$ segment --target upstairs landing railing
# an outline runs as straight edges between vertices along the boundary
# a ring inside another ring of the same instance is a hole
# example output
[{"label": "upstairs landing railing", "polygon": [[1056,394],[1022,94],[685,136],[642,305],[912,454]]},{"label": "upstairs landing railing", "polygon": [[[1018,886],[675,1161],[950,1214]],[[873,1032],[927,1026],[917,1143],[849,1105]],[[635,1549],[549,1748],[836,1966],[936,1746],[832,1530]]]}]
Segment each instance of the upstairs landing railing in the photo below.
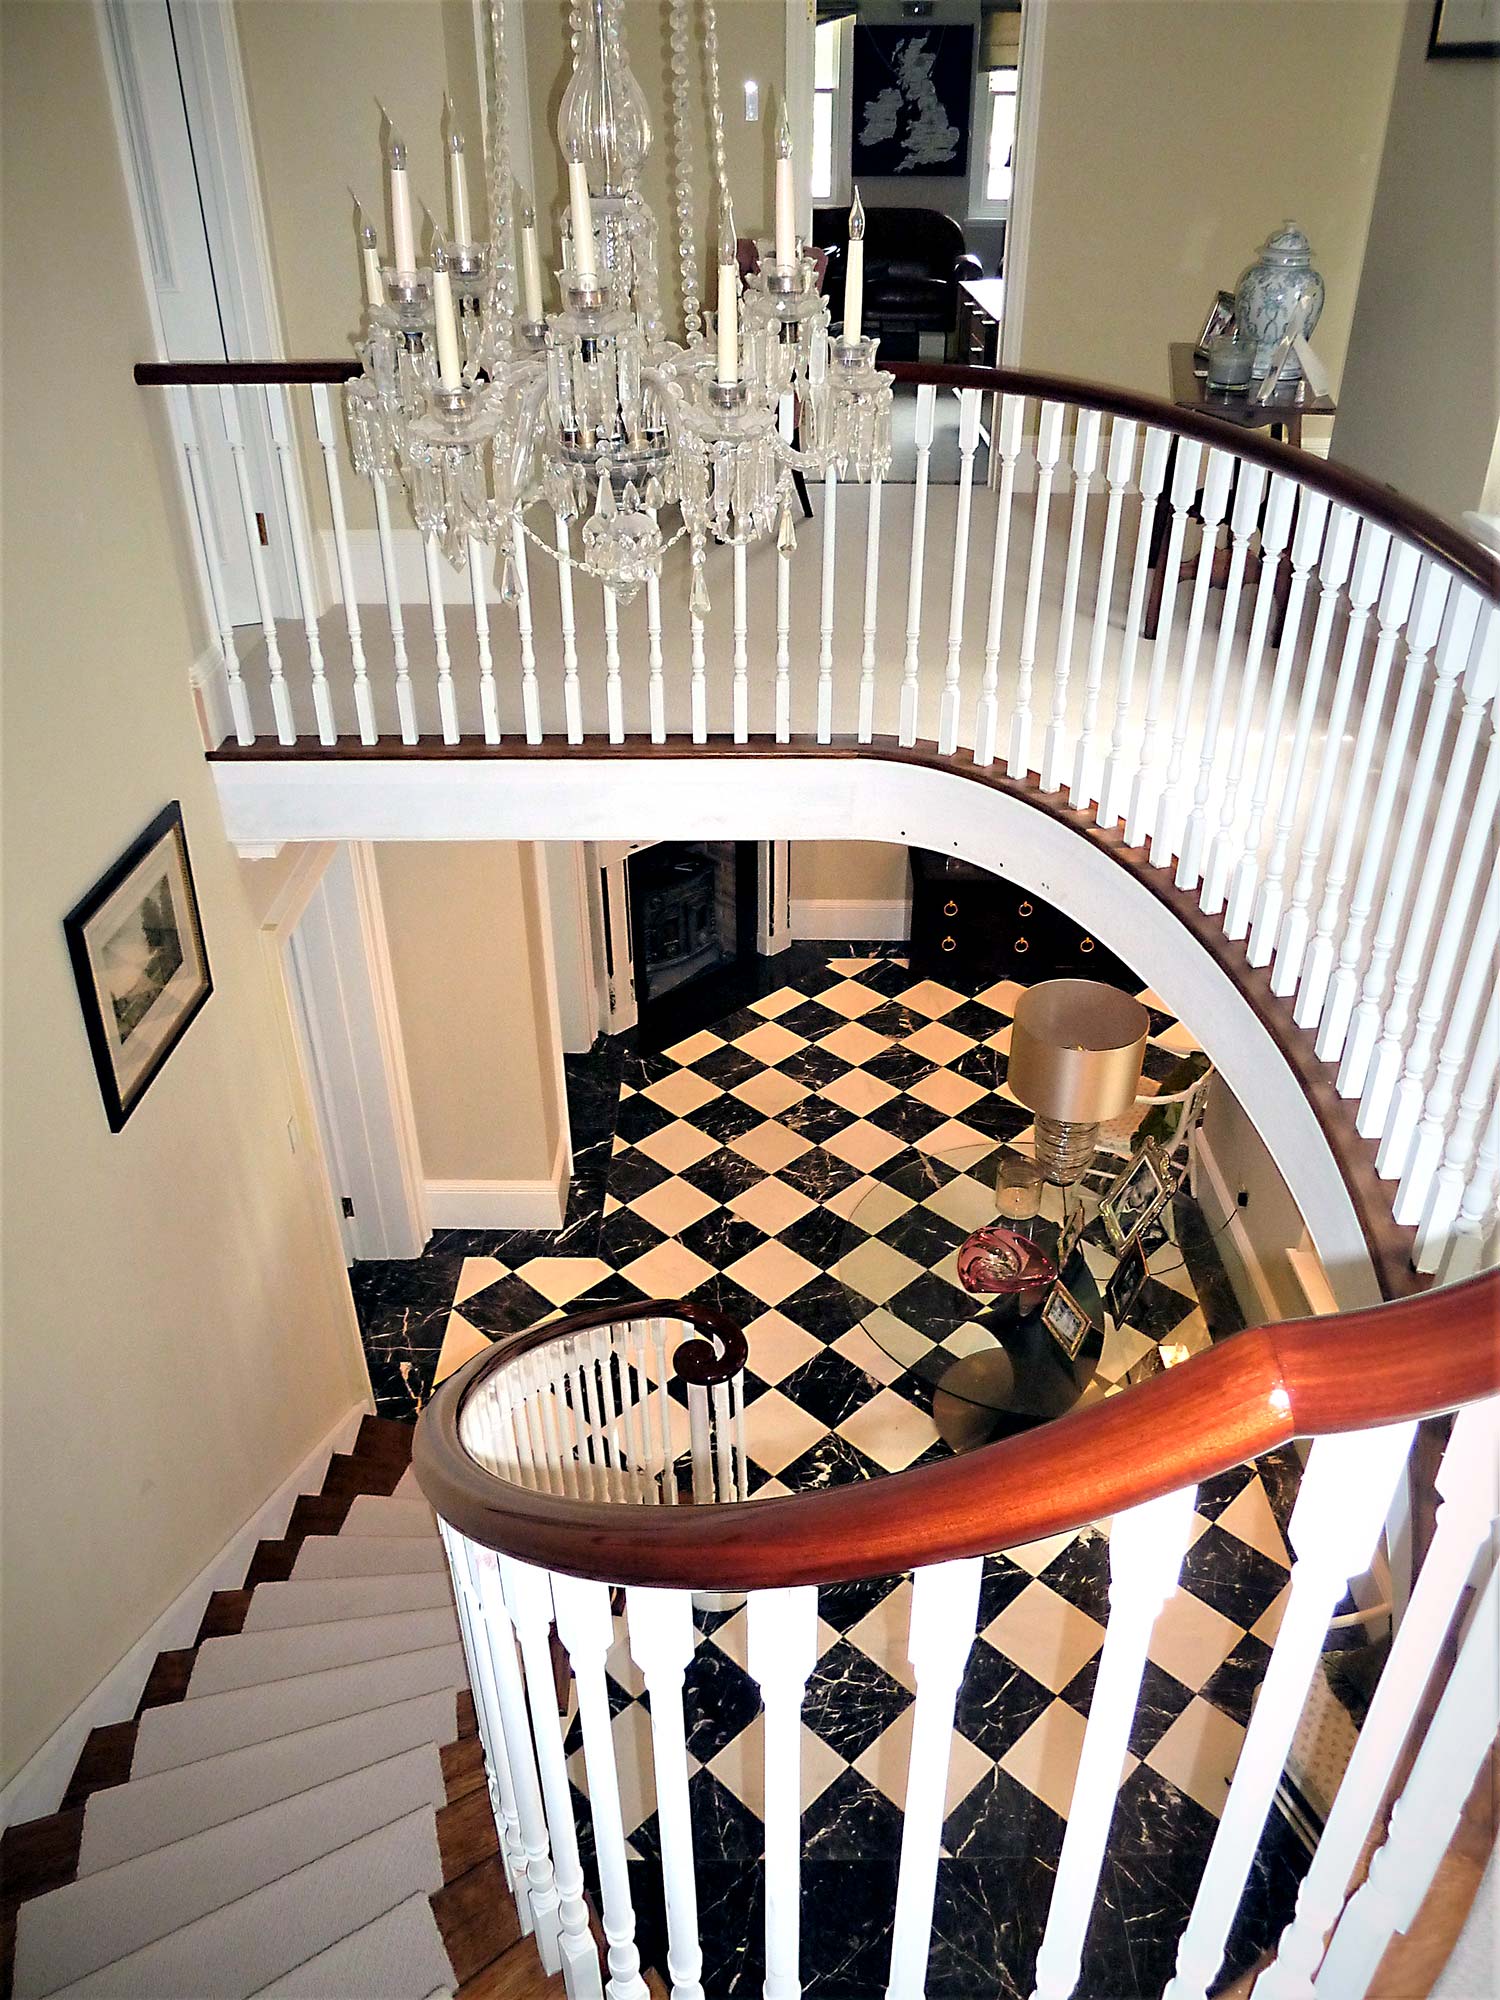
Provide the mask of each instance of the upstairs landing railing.
[{"label": "upstairs landing railing", "polygon": [[[627,606],[576,565],[565,522],[554,524],[563,569],[520,538],[520,601],[500,604],[483,549],[461,575],[396,519],[405,502],[373,483],[367,529],[351,528],[337,392],[353,362],[140,366],[137,380],[167,387],[186,468],[236,744],[220,757],[490,755],[638,747],[916,747],[971,774],[1000,772],[1093,817],[1239,943],[1352,1104],[1420,1271],[1473,1269],[1494,1223],[1500,1164],[1500,1026],[1492,1002],[1500,934],[1500,884],[1493,835],[1500,793],[1500,563],[1448,523],[1350,471],[1151,397],[1022,372],[899,363],[898,450],[885,480],[847,491],[830,471],[796,551],[712,552],[709,617],[690,611],[685,560]],[[264,401],[281,476],[299,615],[279,619],[268,585],[242,422],[249,400]],[[257,609],[248,629],[232,622],[221,551],[231,534],[244,541]],[[239,519],[220,520],[204,465],[210,451],[230,456]],[[300,425],[323,492],[317,537],[302,500]]]},{"label": "upstairs landing railing", "polygon": [[[1299,1435],[1314,1438],[1287,1533],[1294,1559],[1284,1612],[1177,1955],[1165,2000],[1204,2000],[1214,1983],[1331,1618],[1352,1577],[1368,1568],[1420,1417],[1461,1406],[1436,1480],[1442,1502],[1433,1538],[1289,1924],[1255,1989],[1263,2000],[1361,2000],[1393,1935],[1411,1925],[1500,1721],[1500,1572],[1489,1566],[1436,1709],[1362,1887],[1348,1888],[1500,1506],[1500,1276],[1491,1275],[1394,1306],[1241,1333],[1155,1380],[1020,1437],[958,1458],[860,1485],[748,1503],[643,1508],[622,1490],[587,1499],[502,1476],[485,1444],[493,1385],[516,1368],[514,1344],[479,1357],[439,1390],[419,1420],[413,1463],[449,1550],[511,1891],[547,1969],[562,1969],[570,2000],[645,2000],[636,1909],[620,1807],[619,1741],[612,1730],[604,1658],[625,1646],[648,1690],[668,1973],[674,2000],[701,2000],[703,1959],[682,1698],[695,1644],[691,1592],[746,1590],[749,1670],[764,1707],[764,1993],[783,2000],[802,1990],[802,1704],[817,1657],[817,1585],[912,1570],[908,1655],[916,1686],[886,2000],[919,2000],[926,1991],[954,1716],[976,1630],[983,1555],[1110,1517],[1109,1616],[1044,1930],[1031,1975],[1033,2000],[1064,2000],[1076,1990],[1152,1632],[1191,1539],[1198,1482]],[[590,1935],[574,1799],[567,1783],[549,1630],[554,1623],[575,1679],[605,1951],[603,1965]],[[668,1307],[647,1307],[610,1337],[641,1342]],[[617,1631],[610,1590],[624,1585],[624,1635]],[[540,1336],[567,1348],[568,1321]]]}]

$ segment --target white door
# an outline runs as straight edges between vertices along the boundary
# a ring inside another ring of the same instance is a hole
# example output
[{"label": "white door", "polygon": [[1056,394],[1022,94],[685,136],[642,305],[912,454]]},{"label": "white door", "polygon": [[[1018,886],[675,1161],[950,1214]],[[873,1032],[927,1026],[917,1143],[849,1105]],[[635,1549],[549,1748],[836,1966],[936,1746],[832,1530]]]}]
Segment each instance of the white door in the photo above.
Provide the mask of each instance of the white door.
[{"label": "white door", "polygon": [[[244,260],[230,253],[226,239],[237,196],[226,168],[224,132],[203,73],[209,58],[234,32],[222,0],[105,0],[105,45],[113,61],[126,143],[127,166],[134,183],[150,286],[156,304],[165,360],[188,362],[271,357],[268,350],[256,354],[258,316],[246,300]],[[191,389],[207,473],[213,532],[220,552],[231,619],[238,625],[258,622],[243,513],[224,433],[217,388]],[[285,512],[262,390],[237,389],[252,494],[273,608],[278,617],[295,613]]]}]

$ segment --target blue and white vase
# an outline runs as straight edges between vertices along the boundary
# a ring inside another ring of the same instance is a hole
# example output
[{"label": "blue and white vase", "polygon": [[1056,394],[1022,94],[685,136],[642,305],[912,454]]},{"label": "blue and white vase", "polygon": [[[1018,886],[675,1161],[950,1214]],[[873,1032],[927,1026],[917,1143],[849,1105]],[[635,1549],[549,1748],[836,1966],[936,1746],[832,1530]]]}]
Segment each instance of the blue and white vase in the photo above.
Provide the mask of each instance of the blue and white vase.
[{"label": "blue and white vase", "polygon": [[[1323,308],[1325,289],[1321,275],[1313,268],[1310,241],[1295,223],[1288,221],[1259,248],[1257,261],[1239,277],[1235,298],[1237,332],[1253,344],[1252,378],[1263,379],[1270,367],[1275,348],[1295,322],[1306,337],[1311,335]],[[1303,375],[1300,360],[1293,349],[1280,370],[1280,381],[1295,382]]]}]

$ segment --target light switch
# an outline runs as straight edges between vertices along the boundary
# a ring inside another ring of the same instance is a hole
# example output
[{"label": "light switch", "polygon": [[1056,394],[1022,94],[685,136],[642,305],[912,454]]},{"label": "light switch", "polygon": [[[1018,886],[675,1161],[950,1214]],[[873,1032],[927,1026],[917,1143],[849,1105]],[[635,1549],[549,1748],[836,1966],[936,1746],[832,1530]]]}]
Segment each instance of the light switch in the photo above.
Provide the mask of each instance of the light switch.
[{"label": "light switch", "polygon": [[760,96],[758,80],[746,80],[744,84],[744,118],[746,123],[760,122]]}]

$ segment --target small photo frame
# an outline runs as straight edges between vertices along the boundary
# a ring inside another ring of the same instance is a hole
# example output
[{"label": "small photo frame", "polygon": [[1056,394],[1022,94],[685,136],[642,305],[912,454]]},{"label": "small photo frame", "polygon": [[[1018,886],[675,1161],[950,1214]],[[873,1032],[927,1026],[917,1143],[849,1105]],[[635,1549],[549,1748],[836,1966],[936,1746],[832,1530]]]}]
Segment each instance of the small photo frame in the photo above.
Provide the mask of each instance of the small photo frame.
[{"label": "small photo frame", "polygon": [[1138,1237],[1170,1193],[1171,1177],[1166,1157],[1158,1143],[1149,1139],[1141,1146],[1101,1200],[1100,1211],[1112,1248],[1121,1253]]},{"label": "small photo frame", "polygon": [[1235,297],[1234,292],[1219,290],[1212,303],[1195,347],[1195,354],[1206,359],[1207,349],[1212,341],[1233,328],[1236,316]]},{"label": "small photo frame", "polygon": [[1065,1214],[1059,1232],[1056,1256],[1057,1270],[1061,1272],[1070,1259],[1082,1236],[1086,1220],[1086,1210],[1081,1202],[1074,1210]]},{"label": "small photo frame", "polygon": [[1480,58],[1500,56],[1500,0],[1435,0],[1427,53],[1428,58]]},{"label": "small photo frame", "polygon": [[1077,1358],[1091,1324],[1089,1315],[1062,1283],[1054,1283],[1041,1309],[1040,1315],[1041,1323],[1070,1360]]},{"label": "small photo frame", "polygon": [[64,918],[64,930],[107,1120],[112,1131],[120,1131],[213,989],[180,807],[175,801],[166,807]]},{"label": "small photo frame", "polygon": [[1117,1327],[1124,1326],[1147,1278],[1148,1266],[1143,1246],[1137,1238],[1122,1252],[1104,1290],[1105,1309]]}]

